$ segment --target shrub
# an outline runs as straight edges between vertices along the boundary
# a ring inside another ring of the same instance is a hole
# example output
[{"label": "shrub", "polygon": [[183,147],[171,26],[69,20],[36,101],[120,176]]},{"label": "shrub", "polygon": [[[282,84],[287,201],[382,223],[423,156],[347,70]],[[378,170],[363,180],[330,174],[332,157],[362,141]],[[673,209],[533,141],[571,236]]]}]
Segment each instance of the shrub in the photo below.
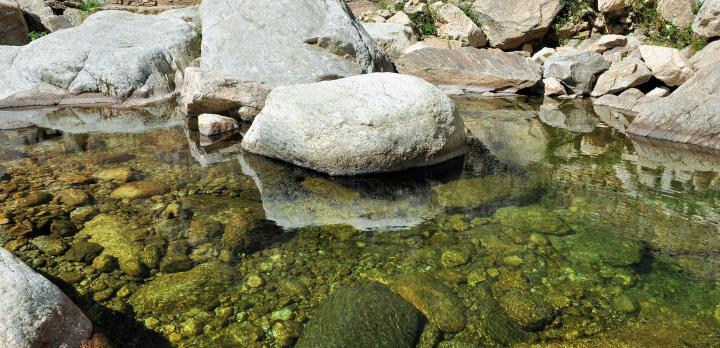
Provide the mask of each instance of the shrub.
[{"label": "shrub", "polygon": [[561,10],[556,17],[555,22],[555,29],[559,28],[568,23],[577,21],[583,18],[587,15],[593,13],[593,9],[587,1],[583,0],[561,0],[562,9]]},{"label": "shrub", "polygon": [[31,30],[28,35],[31,41],[34,41],[48,34],[48,32],[32,31]]},{"label": "shrub", "polygon": [[83,20],[88,17],[88,16],[101,10],[104,4],[101,0],[82,0],[78,7],[80,11],[80,18]]},{"label": "shrub", "polygon": [[436,35],[437,29],[433,18],[429,11],[423,11],[425,12],[420,12],[409,14],[409,17],[415,26],[422,36]]}]

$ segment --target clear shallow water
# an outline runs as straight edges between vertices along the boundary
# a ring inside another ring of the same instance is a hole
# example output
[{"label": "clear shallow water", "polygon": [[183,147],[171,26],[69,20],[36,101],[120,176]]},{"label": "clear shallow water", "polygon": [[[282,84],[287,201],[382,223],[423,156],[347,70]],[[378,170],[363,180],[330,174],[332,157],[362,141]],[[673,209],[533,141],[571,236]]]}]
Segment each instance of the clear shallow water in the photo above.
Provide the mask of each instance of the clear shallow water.
[{"label": "clear shallow water", "polygon": [[[6,119],[24,117],[43,127],[0,132],[0,243],[57,283],[87,312],[97,330],[118,346],[291,346],[312,320],[345,322],[354,304],[317,311],[337,289],[372,282],[384,283],[422,311],[426,322],[416,338],[418,347],[533,346],[720,346],[720,241],[718,204],[720,153],[627,137],[622,133],[630,118],[604,109],[595,110],[585,103],[514,99],[457,99],[471,137],[467,157],[432,168],[390,175],[353,178],[332,178],[242,152],[239,133],[224,140],[201,138],[170,105],[138,111],[78,110],[31,111],[1,115]],[[354,306],[385,300],[359,294]],[[379,320],[381,327],[401,324]],[[142,183],[128,189],[124,182]]]}]

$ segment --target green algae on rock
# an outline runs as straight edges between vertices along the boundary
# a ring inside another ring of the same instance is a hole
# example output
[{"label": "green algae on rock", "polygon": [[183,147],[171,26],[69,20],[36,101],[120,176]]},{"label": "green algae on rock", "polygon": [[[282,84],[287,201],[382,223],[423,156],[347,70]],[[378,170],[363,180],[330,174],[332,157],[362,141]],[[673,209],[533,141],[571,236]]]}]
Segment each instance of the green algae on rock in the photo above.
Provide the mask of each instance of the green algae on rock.
[{"label": "green algae on rock", "polygon": [[156,195],[161,195],[166,193],[171,189],[166,184],[155,181],[139,181],[124,184],[113,191],[110,195],[110,197],[120,199],[136,199],[145,198]]},{"label": "green algae on rock", "polygon": [[468,179],[462,179],[445,184],[441,184],[433,187],[434,199],[439,205],[449,208],[454,208],[469,209],[481,207],[499,201],[508,202],[531,198],[535,193],[535,189],[533,184],[528,182],[528,179],[516,176],[500,174],[495,174],[486,176]]},{"label": "green algae on rock", "polygon": [[441,281],[432,275],[424,273],[415,273],[400,278],[391,284],[392,288],[406,300],[412,304],[422,312],[429,321],[445,332],[454,333],[461,331],[465,328],[466,323],[465,308],[461,301],[454,292]]},{"label": "green algae on rock", "polygon": [[563,235],[571,232],[568,226],[552,211],[538,205],[532,205],[521,207],[507,207],[499,209],[494,216],[503,227],[515,228],[525,232],[533,232],[556,235]]}]

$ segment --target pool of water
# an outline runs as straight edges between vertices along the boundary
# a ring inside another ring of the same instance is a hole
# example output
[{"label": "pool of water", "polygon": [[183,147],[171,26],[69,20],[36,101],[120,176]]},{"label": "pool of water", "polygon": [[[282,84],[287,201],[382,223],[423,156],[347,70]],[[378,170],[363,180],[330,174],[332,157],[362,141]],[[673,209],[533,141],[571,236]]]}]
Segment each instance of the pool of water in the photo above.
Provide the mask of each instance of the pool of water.
[{"label": "pool of water", "polygon": [[[653,347],[720,346],[720,204],[720,152],[626,137],[624,130],[632,117],[575,101],[461,98],[456,101],[469,131],[468,154],[463,158],[430,168],[381,176],[332,178],[241,151],[242,132],[217,139],[205,138],[170,104],[138,110],[74,109],[0,111],[0,119],[7,123],[31,122],[35,127],[0,131],[0,243],[62,288],[87,313],[100,337],[118,347],[284,347],[299,343],[303,346],[335,340],[323,327],[345,330],[367,344],[383,337],[377,333],[409,326],[417,332],[409,341],[418,347],[536,346],[541,347],[616,346]],[[410,303],[423,315],[420,324],[354,315],[363,307],[385,303],[390,307]],[[337,290],[358,289],[351,298],[330,298]],[[367,284],[378,284],[400,295],[387,296]]]}]

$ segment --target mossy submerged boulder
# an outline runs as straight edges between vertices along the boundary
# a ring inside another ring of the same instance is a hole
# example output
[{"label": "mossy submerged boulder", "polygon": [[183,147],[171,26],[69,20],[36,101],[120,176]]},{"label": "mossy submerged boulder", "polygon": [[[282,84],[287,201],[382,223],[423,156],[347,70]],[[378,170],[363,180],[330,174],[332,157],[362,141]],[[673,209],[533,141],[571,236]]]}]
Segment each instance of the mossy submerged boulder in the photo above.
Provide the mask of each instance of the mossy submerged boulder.
[{"label": "mossy submerged boulder", "polygon": [[349,286],[340,288],[330,295],[316,310],[311,320],[306,326],[303,334],[295,347],[304,348],[341,347],[351,348],[386,347],[414,347],[424,323],[422,316],[415,308],[385,286],[377,283],[371,283],[358,286]]},{"label": "mossy submerged boulder", "polygon": [[428,319],[432,323],[444,332],[453,333],[462,331],[466,326],[465,308],[459,297],[448,287],[438,279],[429,274],[423,273],[414,273],[403,277],[391,284],[392,288],[406,300],[412,304],[422,312]]},{"label": "mossy submerged boulder", "polygon": [[524,232],[532,232],[556,235],[563,235],[571,232],[570,228],[559,217],[556,213],[539,205],[532,205],[523,207],[514,207],[516,206],[501,208],[496,212],[495,217],[502,226],[506,227],[518,229]]},{"label": "mossy submerged boulder", "polygon": [[156,195],[161,195],[167,193],[170,189],[166,184],[155,181],[138,181],[124,184],[112,191],[110,197],[120,199],[137,199],[144,198]]},{"label": "mossy submerged boulder", "polygon": [[117,258],[121,266],[138,261],[138,257],[142,250],[142,245],[132,239],[134,230],[130,223],[124,219],[120,217],[107,214],[99,214],[91,220],[85,223],[85,228],[81,231],[90,236],[90,242],[96,243],[104,248],[104,253]]}]

